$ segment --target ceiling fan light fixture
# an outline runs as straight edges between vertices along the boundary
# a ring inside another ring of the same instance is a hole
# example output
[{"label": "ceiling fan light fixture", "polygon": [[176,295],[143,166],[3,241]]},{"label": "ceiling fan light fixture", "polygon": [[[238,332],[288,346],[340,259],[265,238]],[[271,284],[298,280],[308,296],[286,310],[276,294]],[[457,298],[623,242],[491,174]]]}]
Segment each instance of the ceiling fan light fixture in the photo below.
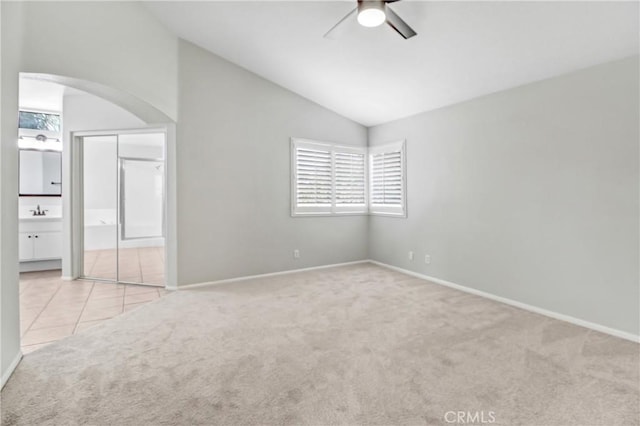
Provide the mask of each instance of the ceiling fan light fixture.
[{"label": "ceiling fan light fixture", "polygon": [[358,3],[358,14],[357,19],[360,25],[367,27],[376,27],[383,24],[386,20],[385,7],[384,1],[377,1],[365,0]]}]

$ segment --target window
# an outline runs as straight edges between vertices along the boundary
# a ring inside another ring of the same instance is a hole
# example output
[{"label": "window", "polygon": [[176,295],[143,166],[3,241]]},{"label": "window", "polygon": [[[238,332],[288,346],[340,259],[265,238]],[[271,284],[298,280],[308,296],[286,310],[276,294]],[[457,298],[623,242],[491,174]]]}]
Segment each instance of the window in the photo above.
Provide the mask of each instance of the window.
[{"label": "window", "polygon": [[336,145],[299,139],[292,139],[292,215],[355,214],[367,213],[366,180],[366,149],[360,148]]},{"label": "window", "polygon": [[24,129],[41,130],[55,132],[60,132],[60,114],[27,111],[19,111],[19,128]]},{"label": "window", "polygon": [[[292,138],[292,216],[350,214],[370,214],[406,217],[406,166],[404,141],[369,148],[368,153],[366,149]],[[367,174],[369,179],[367,186]]]},{"label": "window", "polygon": [[52,150],[62,151],[61,114],[54,112],[43,112],[19,110],[19,140],[18,144],[20,148],[27,149]]},{"label": "window", "polygon": [[372,214],[389,215],[406,217],[406,182],[405,177],[406,173],[405,158],[405,143],[402,141],[395,143],[369,148],[369,173],[370,179],[369,188],[370,192],[369,211]]}]

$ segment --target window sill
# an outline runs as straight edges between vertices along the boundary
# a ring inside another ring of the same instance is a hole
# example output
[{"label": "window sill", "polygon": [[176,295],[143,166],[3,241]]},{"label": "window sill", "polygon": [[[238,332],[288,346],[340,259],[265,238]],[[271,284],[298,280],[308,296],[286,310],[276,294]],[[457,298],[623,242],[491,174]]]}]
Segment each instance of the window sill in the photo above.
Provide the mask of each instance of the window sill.
[{"label": "window sill", "polygon": [[404,213],[398,213],[378,212],[369,212],[368,215],[373,216],[389,217],[398,218],[407,218],[407,216],[406,212]]},{"label": "window sill", "polygon": [[293,218],[316,217],[334,217],[355,216],[366,216],[370,214],[366,212],[342,212],[340,213],[295,213],[291,214],[292,219]]}]

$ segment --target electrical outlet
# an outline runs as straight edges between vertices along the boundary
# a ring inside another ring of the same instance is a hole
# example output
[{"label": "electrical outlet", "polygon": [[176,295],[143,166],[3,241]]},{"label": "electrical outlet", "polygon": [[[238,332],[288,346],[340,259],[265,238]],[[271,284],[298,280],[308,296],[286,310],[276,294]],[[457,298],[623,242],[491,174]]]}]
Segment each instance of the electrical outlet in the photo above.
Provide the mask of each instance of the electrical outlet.
[{"label": "electrical outlet", "polygon": [[431,262],[431,256],[427,254],[424,259],[425,263],[426,264],[430,264]]},{"label": "electrical outlet", "polygon": [[415,260],[414,259],[414,253],[413,251],[409,251],[408,254],[408,259],[411,261]]},{"label": "electrical outlet", "polygon": [[299,259],[300,257],[300,251],[297,249],[296,248],[293,252],[293,256],[295,259]]}]

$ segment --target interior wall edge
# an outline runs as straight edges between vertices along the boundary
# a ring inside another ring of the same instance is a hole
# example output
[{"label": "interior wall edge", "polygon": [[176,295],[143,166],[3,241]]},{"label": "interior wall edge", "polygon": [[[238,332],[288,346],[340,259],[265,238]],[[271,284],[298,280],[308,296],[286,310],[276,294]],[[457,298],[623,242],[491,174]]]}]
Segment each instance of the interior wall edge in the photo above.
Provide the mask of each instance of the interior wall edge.
[{"label": "interior wall edge", "polygon": [[2,372],[2,374],[0,384],[0,389],[2,389],[8,381],[11,376],[19,364],[22,359],[23,355],[21,351],[19,351],[11,363],[6,370]]},{"label": "interior wall edge", "polygon": [[0,33],[1,45],[0,52],[2,65],[0,72],[1,79],[0,136],[0,204],[2,213],[0,217],[0,256],[1,260],[0,279],[0,360],[2,380],[9,376],[19,361],[20,355],[20,327],[18,271],[18,235],[17,231],[18,217],[18,149],[17,145],[18,125],[18,82],[20,66],[24,55],[22,42],[23,2],[0,2]]}]

